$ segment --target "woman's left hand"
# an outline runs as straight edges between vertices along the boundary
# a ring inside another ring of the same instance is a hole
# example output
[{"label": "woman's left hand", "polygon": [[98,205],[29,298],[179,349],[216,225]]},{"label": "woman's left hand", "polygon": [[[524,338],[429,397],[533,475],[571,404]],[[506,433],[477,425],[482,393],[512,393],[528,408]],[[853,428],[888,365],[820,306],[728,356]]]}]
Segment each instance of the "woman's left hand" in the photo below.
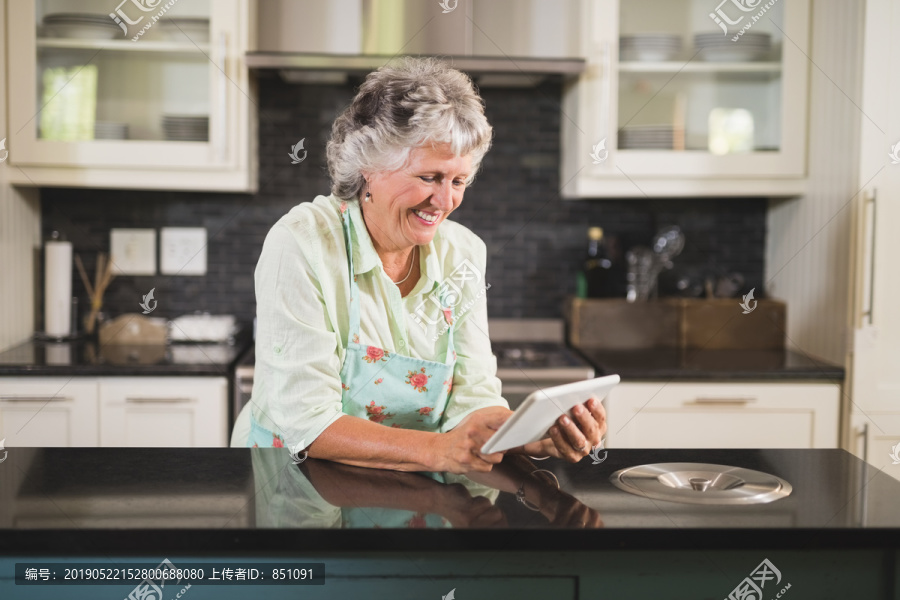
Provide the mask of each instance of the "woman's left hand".
[{"label": "woman's left hand", "polygon": [[593,397],[581,405],[576,405],[572,410],[574,420],[565,415],[561,416],[550,430],[550,437],[524,446],[520,450],[525,454],[537,457],[551,456],[564,459],[570,462],[578,462],[590,453],[593,447],[599,445],[607,431],[606,414],[605,409],[601,401]]}]

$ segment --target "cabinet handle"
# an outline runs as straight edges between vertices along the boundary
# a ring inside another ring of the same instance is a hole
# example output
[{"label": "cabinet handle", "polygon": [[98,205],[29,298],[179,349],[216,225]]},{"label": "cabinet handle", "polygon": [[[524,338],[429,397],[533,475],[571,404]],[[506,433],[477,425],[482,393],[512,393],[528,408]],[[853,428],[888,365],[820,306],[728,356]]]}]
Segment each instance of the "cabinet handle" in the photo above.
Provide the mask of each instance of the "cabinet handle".
[{"label": "cabinet handle", "polygon": [[686,405],[695,405],[712,406],[716,405],[731,406],[742,406],[755,401],[757,398],[749,397],[718,398],[710,397],[702,397],[683,403]]},{"label": "cabinet handle", "polygon": [[189,403],[193,401],[193,398],[181,397],[126,397],[124,402],[131,403],[149,403],[164,404]]},{"label": "cabinet handle", "polygon": [[54,402],[71,401],[72,397],[58,396],[22,396],[0,395],[0,402]]},{"label": "cabinet handle", "polygon": [[876,214],[876,207],[877,189],[873,189],[867,198],[867,202],[871,202],[871,218],[872,228],[870,242],[870,249],[868,299],[866,309],[862,314],[863,317],[868,317],[869,326],[873,324],[874,289],[876,246],[876,229],[877,225]]},{"label": "cabinet handle", "polygon": [[868,451],[868,440],[869,430],[868,423],[864,423],[858,436],[862,438],[862,459],[868,463],[867,455]]}]

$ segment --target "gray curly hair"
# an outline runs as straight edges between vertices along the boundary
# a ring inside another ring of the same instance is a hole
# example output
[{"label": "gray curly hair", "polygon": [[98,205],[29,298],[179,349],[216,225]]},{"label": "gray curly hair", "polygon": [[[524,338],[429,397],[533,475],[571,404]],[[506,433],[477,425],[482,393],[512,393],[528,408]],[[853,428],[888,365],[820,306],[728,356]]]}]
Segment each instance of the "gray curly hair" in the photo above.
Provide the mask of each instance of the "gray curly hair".
[{"label": "gray curly hair", "polygon": [[428,143],[449,143],[454,154],[458,156],[471,155],[473,169],[466,182],[470,184],[492,142],[492,129],[484,114],[484,104],[468,76],[437,59],[405,57],[392,66],[384,66],[368,75],[350,105],[334,122],[326,153],[333,194],[344,199],[357,199],[365,183],[363,172],[390,171],[402,168],[408,161],[410,150]]}]

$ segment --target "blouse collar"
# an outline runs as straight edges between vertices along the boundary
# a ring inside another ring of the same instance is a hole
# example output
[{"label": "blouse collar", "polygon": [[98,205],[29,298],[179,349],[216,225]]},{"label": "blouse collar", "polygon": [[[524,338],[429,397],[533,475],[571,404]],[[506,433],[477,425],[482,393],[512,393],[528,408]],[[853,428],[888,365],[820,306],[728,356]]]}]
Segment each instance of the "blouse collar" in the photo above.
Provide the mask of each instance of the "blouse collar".
[{"label": "blouse collar", "polygon": [[[359,202],[355,200],[346,200],[347,212],[350,218],[350,229],[355,238],[355,242],[353,246],[355,275],[365,273],[379,266],[383,269],[383,264],[380,257],[375,249],[369,233],[366,227]],[[426,279],[424,289],[430,291],[442,276],[441,269],[433,242],[440,234],[439,230],[428,244],[419,246],[419,252],[425,257],[424,270],[420,275]],[[416,287],[422,289],[421,281]],[[336,198],[337,203],[343,201]]]}]

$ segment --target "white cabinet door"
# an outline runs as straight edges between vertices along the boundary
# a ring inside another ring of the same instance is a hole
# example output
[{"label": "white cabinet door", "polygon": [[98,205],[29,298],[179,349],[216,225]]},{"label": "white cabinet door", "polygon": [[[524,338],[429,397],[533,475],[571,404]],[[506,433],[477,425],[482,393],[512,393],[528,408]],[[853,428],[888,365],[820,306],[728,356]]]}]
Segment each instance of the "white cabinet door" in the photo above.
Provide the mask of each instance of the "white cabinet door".
[{"label": "white cabinet door", "polygon": [[[566,198],[616,197],[797,195],[805,190],[810,11],[810,0],[782,0],[757,19],[761,7],[740,9],[738,3],[711,3],[695,0],[584,0],[581,6],[581,52],[588,66],[578,81],[564,89],[562,129],[562,195]],[[674,35],[684,49],[670,56],[649,56],[661,53],[651,40],[641,56],[620,52],[620,44],[648,31]],[[753,32],[770,34],[773,46],[764,56],[739,56],[740,44],[729,40],[753,18]],[[696,48],[694,35],[721,34],[721,49]],[[746,131],[740,135],[718,121],[741,117]],[[718,143],[735,135],[744,136],[741,148],[721,148]],[[728,14],[727,36],[712,18],[716,12]]]},{"label": "white cabinet door", "polygon": [[612,391],[606,401],[608,420],[607,448],[834,448],[838,446],[838,423],[840,391],[836,385],[824,383],[684,383],[647,382],[643,383],[622,383]]},{"label": "white cabinet door", "polygon": [[[250,0],[222,0],[148,5],[136,2],[113,2],[104,7],[91,0],[67,0],[65,11],[110,14],[109,23],[114,30],[109,40],[99,33],[88,40],[70,25],[68,31],[50,31],[43,19],[63,10],[55,0],[22,0],[8,3],[6,36],[17,57],[8,64],[9,135],[10,163],[21,167],[10,171],[10,180],[17,185],[255,191],[253,87],[243,58],[255,35],[255,3]],[[170,27],[174,18],[195,18],[194,27]],[[124,30],[114,31],[117,22]]]},{"label": "white cabinet door", "polygon": [[201,377],[108,377],[100,380],[100,445],[106,447],[227,447],[227,382],[226,378]]},{"label": "white cabinet door", "polygon": [[16,378],[0,378],[0,440],[5,439],[5,447],[38,447],[97,446],[99,437],[98,427],[97,380],[92,378],[52,377],[20,377]]},{"label": "white cabinet door", "polygon": [[864,412],[884,411],[888,414],[900,412],[900,314],[896,307],[900,292],[900,279],[896,259],[897,227],[900,222],[900,93],[900,74],[896,60],[896,32],[900,24],[900,14],[895,3],[888,0],[872,0],[866,4],[866,29],[862,75],[860,166],[859,175],[862,192],[853,199],[855,247],[851,321],[854,331],[852,357],[852,402]]}]

